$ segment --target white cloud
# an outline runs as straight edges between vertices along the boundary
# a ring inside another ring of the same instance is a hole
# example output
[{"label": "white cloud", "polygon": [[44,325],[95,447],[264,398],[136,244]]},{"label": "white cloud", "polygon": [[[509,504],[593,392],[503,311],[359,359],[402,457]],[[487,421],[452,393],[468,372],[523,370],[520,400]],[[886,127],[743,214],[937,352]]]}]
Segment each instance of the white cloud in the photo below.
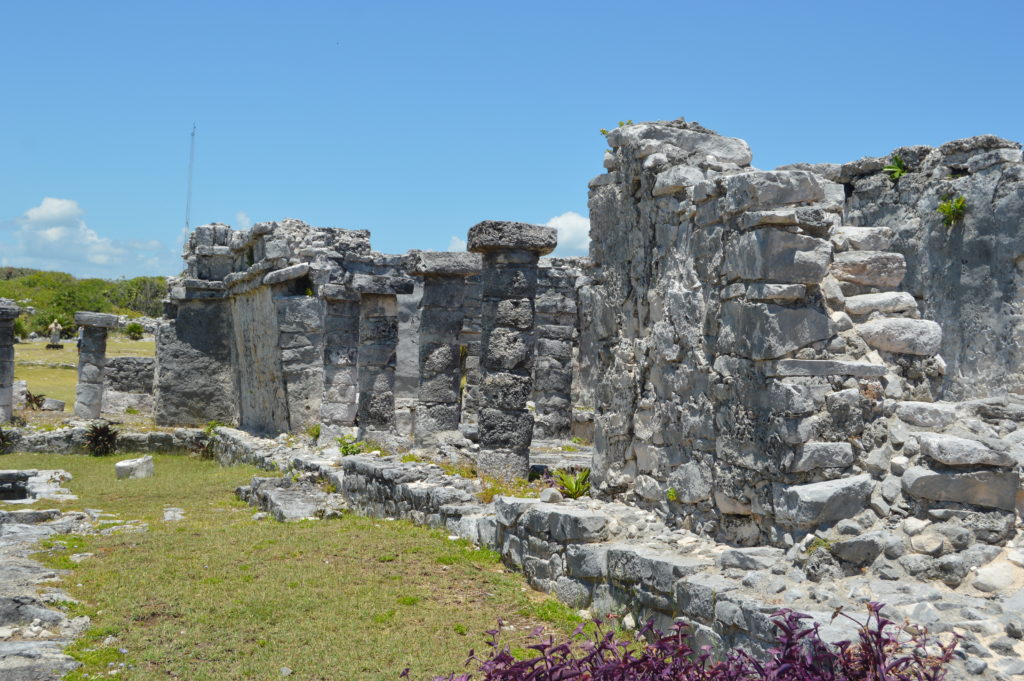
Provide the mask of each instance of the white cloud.
[{"label": "white cloud", "polygon": [[590,236],[589,238],[590,224],[589,219],[573,211],[569,211],[548,220],[544,225],[556,228],[558,235],[558,245],[554,254],[563,256],[580,255],[585,255],[589,252]]},{"label": "white cloud", "polygon": [[463,239],[455,235],[451,236],[447,250],[450,252],[466,252],[467,242]]},{"label": "white cloud", "polygon": [[24,215],[25,220],[37,225],[48,223],[57,223],[77,220],[84,212],[75,200],[44,197],[40,205],[27,210]]},{"label": "white cloud", "polygon": [[82,217],[85,212],[75,200],[45,197],[39,205],[28,209],[20,217],[0,222],[4,233],[0,243],[6,259],[17,266],[66,271],[77,276],[112,278],[123,276],[174,274],[181,270],[180,256],[157,239],[120,241],[103,236],[88,226]]},{"label": "white cloud", "polygon": [[238,211],[235,216],[236,223],[239,229],[249,229],[252,225],[252,221],[250,217],[243,211]]}]

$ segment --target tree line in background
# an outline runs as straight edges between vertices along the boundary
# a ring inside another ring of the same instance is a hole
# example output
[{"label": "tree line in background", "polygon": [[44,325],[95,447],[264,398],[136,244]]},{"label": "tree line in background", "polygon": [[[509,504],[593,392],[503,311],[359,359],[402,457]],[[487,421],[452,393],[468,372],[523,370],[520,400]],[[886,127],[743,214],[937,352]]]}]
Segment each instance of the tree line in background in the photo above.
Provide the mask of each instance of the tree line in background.
[{"label": "tree line in background", "polygon": [[36,313],[30,315],[24,314],[16,321],[15,334],[25,338],[32,331],[45,336],[47,327],[56,319],[64,328],[63,335],[68,338],[77,332],[74,320],[75,312],[84,310],[137,317],[159,317],[162,313],[162,301],[166,292],[166,281],[164,277],[141,277],[114,280],[96,279],[79,279],[66,273],[7,267],[0,269],[0,297],[12,299],[22,307],[33,307]]}]

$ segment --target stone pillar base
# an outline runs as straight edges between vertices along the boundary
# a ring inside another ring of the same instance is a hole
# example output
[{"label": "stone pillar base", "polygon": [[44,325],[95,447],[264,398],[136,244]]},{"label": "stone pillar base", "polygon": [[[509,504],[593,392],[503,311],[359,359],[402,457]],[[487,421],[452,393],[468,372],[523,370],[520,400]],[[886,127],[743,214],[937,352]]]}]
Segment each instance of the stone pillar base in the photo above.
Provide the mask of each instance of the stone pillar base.
[{"label": "stone pillar base", "polygon": [[528,478],[530,468],[528,452],[526,455],[507,449],[481,449],[478,454],[477,463],[478,473],[507,481],[519,478],[524,479]]}]

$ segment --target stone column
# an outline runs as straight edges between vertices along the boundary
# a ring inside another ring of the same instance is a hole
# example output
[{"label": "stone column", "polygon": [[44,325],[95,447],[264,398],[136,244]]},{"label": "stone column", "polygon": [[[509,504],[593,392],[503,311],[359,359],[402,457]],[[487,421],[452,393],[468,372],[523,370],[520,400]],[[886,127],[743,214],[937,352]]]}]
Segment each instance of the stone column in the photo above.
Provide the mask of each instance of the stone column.
[{"label": "stone column", "polygon": [[465,277],[479,273],[482,259],[476,254],[414,251],[409,255],[409,272],[423,277],[423,296],[420,302],[419,384],[416,414],[415,439],[417,447],[428,446],[434,433],[445,431],[458,431],[460,421],[460,407],[459,403],[461,372],[460,335],[464,320]]},{"label": "stone column", "polygon": [[479,418],[481,452],[478,464],[481,472],[505,479],[528,476],[529,471],[529,454],[533,428],[533,417],[525,407],[533,392],[532,373],[535,353],[534,300],[536,295],[539,257],[552,251],[558,242],[555,228],[511,222],[484,221],[471,228],[468,235],[468,250],[483,254],[481,302],[482,337],[481,342],[481,365],[483,380],[483,398]]},{"label": "stone column", "polygon": [[534,403],[536,411],[535,436],[540,439],[567,439],[571,437],[572,414],[571,396],[573,373],[573,343],[576,327],[577,308],[575,287],[576,271],[561,260],[553,262],[544,258],[539,269],[538,282],[539,293],[535,302],[537,335],[537,359],[534,371],[535,381]]},{"label": "stone column", "polygon": [[[460,344],[466,348],[464,367],[466,383],[463,393],[461,421],[463,425],[461,429],[465,433],[475,433],[468,436],[474,440],[478,440],[478,414],[481,400],[480,349],[481,327],[480,316],[481,298],[481,277],[477,275],[465,278],[466,286],[464,300],[464,316]],[[473,425],[466,429],[469,424]]]},{"label": "stone column", "polygon": [[76,417],[92,419],[99,418],[102,406],[104,387],[103,371],[106,364],[106,345],[108,329],[115,328],[119,325],[117,315],[88,312],[76,312],[75,322],[83,328],[83,332],[79,354],[78,379],[74,412]]},{"label": "stone column", "polygon": [[360,428],[383,431],[393,431],[395,426],[394,389],[398,332],[397,295],[411,293],[415,284],[411,278],[380,275],[355,274],[352,281],[352,288],[360,294],[359,343],[357,362],[358,402],[357,423]]},{"label": "stone column", "polygon": [[5,423],[10,421],[13,415],[14,350],[14,322],[21,312],[20,308],[6,300],[0,300],[0,422]]},{"label": "stone column", "polygon": [[331,431],[341,428],[349,428],[355,426],[358,403],[357,360],[359,344],[359,294],[346,286],[329,283],[320,289],[326,304],[324,324],[324,390],[321,406],[321,421],[324,427]]}]

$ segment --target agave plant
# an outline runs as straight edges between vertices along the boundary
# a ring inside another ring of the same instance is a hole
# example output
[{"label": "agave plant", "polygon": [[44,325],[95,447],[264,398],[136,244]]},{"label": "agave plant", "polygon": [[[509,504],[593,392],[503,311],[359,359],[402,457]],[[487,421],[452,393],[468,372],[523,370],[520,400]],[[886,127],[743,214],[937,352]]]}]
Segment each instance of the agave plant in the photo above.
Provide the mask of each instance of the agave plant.
[{"label": "agave plant", "polygon": [[103,456],[111,454],[115,451],[119,432],[109,422],[103,421],[97,421],[88,427],[85,437],[85,446],[88,452],[93,456]]},{"label": "agave plant", "polygon": [[37,411],[41,410],[46,398],[45,394],[35,394],[26,390],[26,405],[30,410]]},{"label": "agave plant", "polygon": [[576,471],[563,469],[555,470],[553,473],[557,486],[564,496],[573,499],[577,499],[590,493],[590,486],[589,479],[591,470],[587,468],[583,468]]}]

